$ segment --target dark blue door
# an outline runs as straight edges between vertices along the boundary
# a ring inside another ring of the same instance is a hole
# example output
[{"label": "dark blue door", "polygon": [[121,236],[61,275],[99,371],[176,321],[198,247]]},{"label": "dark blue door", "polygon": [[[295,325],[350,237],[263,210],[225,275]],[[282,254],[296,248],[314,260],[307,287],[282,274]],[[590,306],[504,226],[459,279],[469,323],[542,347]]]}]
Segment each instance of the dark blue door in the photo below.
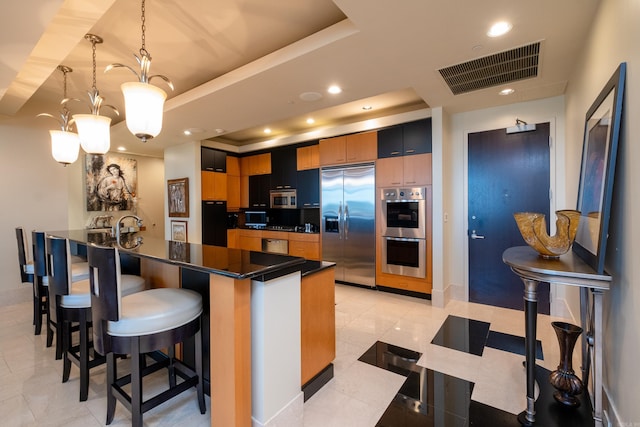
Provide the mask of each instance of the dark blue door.
[{"label": "dark blue door", "polygon": [[[513,213],[524,211],[545,213],[548,227],[550,220],[555,221],[555,216],[549,218],[550,170],[549,123],[537,124],[535,131],[507,134],[505,129],[468,134],[468,216],[469,254],[469,300],[473,302],[514,309],[523,310],[523,283],[502,261],[502,253],[509,247],[526,245],[513,218]],[[549,284],[540,284],[538,291],[538,312],[549,314]]]}]

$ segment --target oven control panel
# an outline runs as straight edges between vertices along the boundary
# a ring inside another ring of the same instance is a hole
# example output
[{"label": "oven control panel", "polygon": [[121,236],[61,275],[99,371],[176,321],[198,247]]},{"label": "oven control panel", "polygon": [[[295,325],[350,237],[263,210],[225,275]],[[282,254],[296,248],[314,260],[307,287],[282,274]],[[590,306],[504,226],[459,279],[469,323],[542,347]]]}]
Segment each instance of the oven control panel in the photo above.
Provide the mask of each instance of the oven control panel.
[{"label": "oven control panel", "polygon": [[407,200],[425,200],[426,188],[424,187],[417,187],[415,188],[392,188],[382,189],[381,192],[382,200],[392,201]]}]

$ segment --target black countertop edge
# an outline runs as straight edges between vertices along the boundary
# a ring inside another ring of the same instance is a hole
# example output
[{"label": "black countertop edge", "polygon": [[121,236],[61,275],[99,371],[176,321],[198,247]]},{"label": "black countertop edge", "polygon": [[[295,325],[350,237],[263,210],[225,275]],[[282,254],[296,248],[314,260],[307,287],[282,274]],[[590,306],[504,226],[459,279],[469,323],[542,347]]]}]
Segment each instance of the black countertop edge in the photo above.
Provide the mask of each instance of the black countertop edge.
[{"label": "black countertop edge", "polygon": [[308,276],[317,273],[321,271],[335,266],[336,264],[334,262],[322,261],[307,260],[303,266],[301,271],[302,277]]}]

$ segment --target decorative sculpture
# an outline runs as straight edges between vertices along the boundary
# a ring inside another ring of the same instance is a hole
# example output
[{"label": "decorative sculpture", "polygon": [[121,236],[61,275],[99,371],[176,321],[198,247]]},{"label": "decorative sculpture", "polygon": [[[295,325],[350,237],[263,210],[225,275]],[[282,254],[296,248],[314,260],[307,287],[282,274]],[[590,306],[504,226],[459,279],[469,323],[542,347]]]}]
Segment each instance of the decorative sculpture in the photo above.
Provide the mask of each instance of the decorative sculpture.
[{"label": "decorative sculpture", "polygon": [[556,225],[556,235],[552,237],[548,235],[546,226],[545,215],[541,213],[527,212],[514,213],[514,217],[522,236],[527,244],[537,251],[543,258],[550,259],[554,259],[567,252],[573,243],[576,235],[581,215],[580,211],[572,210],[560,210],[555,212],[557,216]]}]

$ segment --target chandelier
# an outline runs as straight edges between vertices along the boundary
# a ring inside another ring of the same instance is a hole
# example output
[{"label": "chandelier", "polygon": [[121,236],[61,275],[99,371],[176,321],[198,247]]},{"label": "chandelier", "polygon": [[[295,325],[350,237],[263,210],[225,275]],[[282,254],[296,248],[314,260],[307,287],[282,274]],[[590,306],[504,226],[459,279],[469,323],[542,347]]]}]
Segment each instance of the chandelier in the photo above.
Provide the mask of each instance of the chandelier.
[{"label": "chandelier", "polygon": [[50,117],[57,121],[60,126],[60,130],[50,130],[52,155],[56,161],[66,166],[76,161],[78,156],[80,144],[78,135],[70,130],[74,120],[70,118],[70,112],[67,108],[66,104],[70,100],[67,96],[67,73],[74,71],[70,68],[64,65],[60,65],[56,68],[63,73],[63,98],[61,102],[62,109],[59,113],[59,119],[48,113],[42,113],[37,115],[37,117]]},{"label": "chandelier", "polygon": [[[93,34],[86,34],[84,38],[92,43],[93,77],[91,90],[88,92],[90,103],[90,114],[78,114],[72,115],[77,127],[81,145],[84,151],[90,154],[104,154],[110,150],[110,128],[111,118],[109,117],[100,115],[100,109],[103,105],[104,99],[99,94],[96,84],[96,45],[103,42],[102,38]],[[118,115],[120,114],[114,106],[105,104],[104,106],[111,108]]]},{"label": "chandelier", "polygon": [[154,78],[158,77],[164,80],[173,91],[173,83],[164,75],[148,75],[151,63],[151,54],[146,50],[145,41],[146,20],[145,15],[145,0],[142,0],[141,15],[142,44],[139,51],[140,56],[133,54],[140,67],[140,75],[132,67],[119,63],[111,64],[105,68],[105,72],[120,67],[127,68],[137,76],[139,81],[123,83],[121,87],[125,99],[126,121],[127,127],[131,133],[144,142],[158,135],[162,129],[163,108],[167,94],[163,90],[148,83]]}]

